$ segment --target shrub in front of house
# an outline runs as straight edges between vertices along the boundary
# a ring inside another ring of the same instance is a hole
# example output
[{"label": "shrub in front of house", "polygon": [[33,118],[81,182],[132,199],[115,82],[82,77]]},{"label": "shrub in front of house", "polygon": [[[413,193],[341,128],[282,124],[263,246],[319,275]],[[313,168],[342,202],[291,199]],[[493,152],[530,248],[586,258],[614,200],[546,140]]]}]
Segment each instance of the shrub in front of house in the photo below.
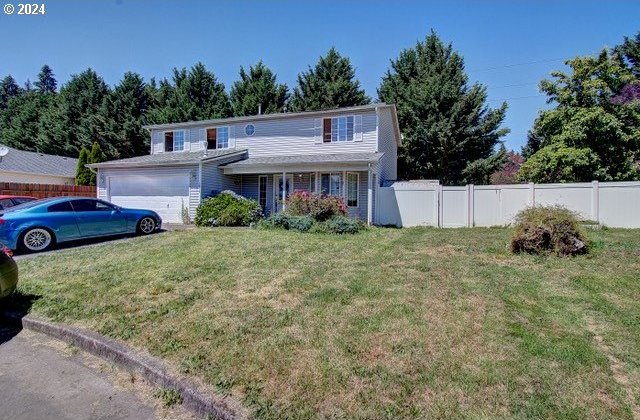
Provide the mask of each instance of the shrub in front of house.
[{"label": "shrub in front of house", "polygon": [[321,222],[329,219],[335,216],[347,216],[347,209],[342,198],[333,196],[322,195],[311,193],[304,191],[295,191],[286,199],[285,214],[292,216],[310,216],[315,220]]},{"label": "shrub in front of house", "polygon": [[196,211],[195,224],[198,226],[248,226],[261,218],[262,210],[257,201],[245,198],[231,191],[224,191],[215,196],[204,199],[198,207]]},{"label": "shrub in front of house", "polygon": [[564,256],[582,254],[588,252],[588,247],[586,237],[579,225],[577,214],[563,207],[557,206],[539,206],[525,209],[517,214],[515,220],[515,230],[510,245],[511,251],[515,253],[527,253],[540,255],[555,254],[559,256]]},{"label": "shrub in front of house", "polygon": [[314,219],[310,216],[293,216],[281,213],[277,213],[264,220],[259,221],[258,227],[262,229],[281,229],[302,232],[344,234],[354,234],[366,229],[366,225],[360,220],[343,216],[335,216],[327,220],[320,222]]}]

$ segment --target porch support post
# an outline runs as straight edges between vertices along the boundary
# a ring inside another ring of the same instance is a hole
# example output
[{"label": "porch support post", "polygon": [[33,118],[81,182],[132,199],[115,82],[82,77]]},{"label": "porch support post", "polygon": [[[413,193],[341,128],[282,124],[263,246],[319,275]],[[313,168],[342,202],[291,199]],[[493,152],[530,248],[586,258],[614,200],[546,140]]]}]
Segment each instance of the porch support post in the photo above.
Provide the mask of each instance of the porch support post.
[{"label": "porch support post", "polygon": [[373,183],[372,176],[371,164],[369,162],[368,166],[367,177],[367,184],[368,182],[367,189],[368,187],[367,194],[367,224],[370,225],[372,224],[373,214],[373,196],[372,187]]},{"label": "porch support post", "polygon": [[347,182],[346,178],[347,176],[347,172],[343,170],[342,173],[342,188],[341,186],[342,192],[342,196],[345,206],[347,203],[347,198],[346,194],[347,186]]},{"label": "porch support post", "polygon": [[315,192],[316,194],[320,194],[321,193],[320,188],[320,172],[315,171]]},{"label": "porch support post", "polygon": [[282,211],[284,212],[286,209],[286,203],[287,184],[286,171],[283,167],[282,178],[282,186],[283,184],[282,193]]}]

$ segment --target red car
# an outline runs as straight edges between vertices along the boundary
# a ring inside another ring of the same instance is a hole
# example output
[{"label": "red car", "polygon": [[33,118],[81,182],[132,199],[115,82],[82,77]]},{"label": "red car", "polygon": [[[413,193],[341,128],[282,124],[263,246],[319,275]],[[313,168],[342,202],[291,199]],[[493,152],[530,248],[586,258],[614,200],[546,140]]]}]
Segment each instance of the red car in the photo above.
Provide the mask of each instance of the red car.
[{"label": "red car", "polygon": [[0,195],[0,210],[15,206],[21,204],[37,200],[36,198],[32,197],[25,196],[5,195]]}]

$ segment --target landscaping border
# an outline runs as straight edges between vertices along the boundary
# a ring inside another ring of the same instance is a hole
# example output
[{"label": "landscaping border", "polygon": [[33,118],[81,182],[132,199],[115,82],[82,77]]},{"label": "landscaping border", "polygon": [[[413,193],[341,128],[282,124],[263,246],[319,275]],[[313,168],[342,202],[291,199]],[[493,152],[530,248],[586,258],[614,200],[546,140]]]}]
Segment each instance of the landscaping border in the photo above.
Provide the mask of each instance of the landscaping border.
[{"label": "landscaping border", "polygon": [[98,334],[75,327],[62,324],[53,323],[30,315],[23,316],[19,314],[0,312],[0,319],[21,324],[23,328],[42,333],[75,346],[89,353],[111,362],[128,371],[137,373],[156,386],[168,389],[175,389],[182,398],[182,404],[189,410],[198,415],[226,420],[242,418],[240,404],[230,398],[218,396],[214,398],[201,390],[199,386],[191,379],[178,378],[169,373],[165,363],[159,359],[142,354],[127,346]]}]

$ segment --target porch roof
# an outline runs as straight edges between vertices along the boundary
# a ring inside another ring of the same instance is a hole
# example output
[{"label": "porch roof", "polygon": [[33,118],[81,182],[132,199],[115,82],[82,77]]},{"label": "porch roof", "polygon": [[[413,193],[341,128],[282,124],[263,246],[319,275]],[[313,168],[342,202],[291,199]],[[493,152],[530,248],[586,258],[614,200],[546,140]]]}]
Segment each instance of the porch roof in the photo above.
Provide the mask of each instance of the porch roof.
[{"label": "porch roof", "polygon": [[227,164],[221,166],[226,174],[246,174],[265,173],[272,172],[276,173],[284,170],[300,172],[333,168],[338,169],[349,167],[349,169],[366,169],[368,165],[377,163],[383,155],[383,153],[373,152],[368,153],[319,154],[284,156],[254,157]]}]

